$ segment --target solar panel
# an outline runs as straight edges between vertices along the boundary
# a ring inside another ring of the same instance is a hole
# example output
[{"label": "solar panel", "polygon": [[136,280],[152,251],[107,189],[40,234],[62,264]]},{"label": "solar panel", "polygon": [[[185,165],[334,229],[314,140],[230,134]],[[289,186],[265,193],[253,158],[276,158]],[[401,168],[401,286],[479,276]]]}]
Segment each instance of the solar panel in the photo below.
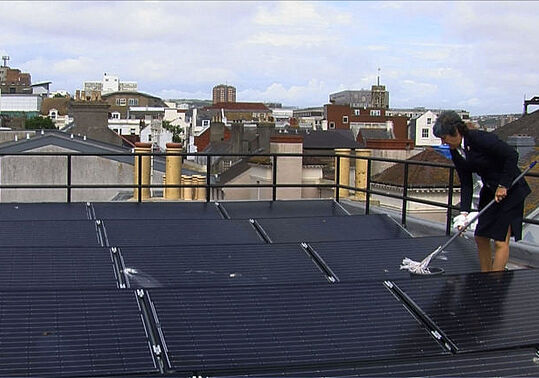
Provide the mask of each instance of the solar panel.
[{"label": "solar panel", "polygon": [[349,215],[341,205],[332,200],[283,200],[281,201],[252,201],[230,202],[220,202],[220,206],[224,209],[231,219],[268,218],[300,217],[315,216],[332,216]]},{"label": "solar panel", "polygon": [[44,220],[42,221],[18,221],[2,222],[0,229],[0,242],[2,247],[95,247],[100,246],[96,228],[95,221],[85,220]]},{"label": "solar panel", "polygon": [[0,221],[11,221],[15,220],[19,221],[26,220],[82,220],[89,219],[87,212],[87,208],[86,203],[0,203]]},{"label": "solar panel", "polygon": [[261,244],[236,245],[181,246],[171,247],[155,247],[151,249],[151,258],[149,258],[147,248],[133,247],[125,247],[120,250],[126,268],[125,271],[131,287],[166,287],[182,285],[201,286],[247,285],[279,283],[316,282],[325,282],[325,277],[298,244],[281,244],[277,245]]},{"label": "solar panel", "polygon": [[117,280],[114,274],[110,253],[106,248],[56,248],[46,247],[40,248],[36,247],[26,248],[15,247],[9,248],[1,247],[0,252],[0,285],[3,289],[58,288],[108,287],[113,288],[117,287]]},{"label": "solar panel", "polygon": [[[311,246],[339,278],[342,281],[366,280],[375,279],[381,280],[394,279],[401,279],[413,277],[408,271],[400,270],[400,265],[405,256],[419,262],[449,238],[445,237],[432,237],[377,240],[374,244],[372,240],[312,243]],[[471,239],[458,238],[447,248],[444,255],[448,260],[433,260],[430,266],[443,268],[446,274],[467,273],[480,271],[475,244]]]},{"label": "solar panel", "polygon": [[156,246],[179,245],[238,244],[265,243],[247,220],[194,220],[107,220],[103,222],[105,227],[108,240],[110,246]]},{"label": "solar panel", "polygon": [[474,274],[450,276],[439,279],[422,279],[397,282],[398,287],[406,293],[420,310],[424,312],[457,347],[459,351],[480,351],[512,347],[539,345],[539,324],[537,316],[539,309],[539,304],[536,299],[539,291],[539,270],[519,270],[484,274]]},{"label": "solar panel", "polygon": [[317,217],[269,219],[257,219],[257,221],[269,237],[272,242],[277,243],[304,242],[339,241],[348,240],[365,240],[399,238],[404,238],[409,237],[409,234],[389,217],[385,215],[369,215],[367,216],[327,217]]},{"label": "solar panel", "polygon": [[157,371],[151,355],[134,292],[114,290],[109,291],[97,290],[87,291],[77,290],[75,291],[24,291],[0,292],[0,348],[0,376],[37,375],[91,375]]},{"label": "solar panel", "polygon": [[348,366],[338,366],[332,367],[322,366],[318,368],[302,369],[291,369],[283,371],[241,375],[251,377],[272,377],[276,376],[307,377],[311,376],[318,377],[360,376],[405,377],[459,377],[463,376],[468,377],[535,376],[539,375],[539,366],[536,362],[538,358],[535,348],[518,348],[498,351],[471,353],[415,358],[403,360],[398,359]]},{"label": "solar panel", "polygon": [[164,203],[148,202],[124,202],[120,203],[92,203],[96,219],[223,219],[214,203],[198,202],[168,202]]},{"label": "solar panel", "polygon": [[238,373],[250,368],[284,367],[317,363],[335,363],[356,362],[392,358],[407,358],[447,353],[417,322],[381,283],[342,284],[327,284],[225,287],[199,288],[150,289],[150,296],[153,301],[168,350],[168,355],[173,369],[180,371],[195,371],[199,374]]}]

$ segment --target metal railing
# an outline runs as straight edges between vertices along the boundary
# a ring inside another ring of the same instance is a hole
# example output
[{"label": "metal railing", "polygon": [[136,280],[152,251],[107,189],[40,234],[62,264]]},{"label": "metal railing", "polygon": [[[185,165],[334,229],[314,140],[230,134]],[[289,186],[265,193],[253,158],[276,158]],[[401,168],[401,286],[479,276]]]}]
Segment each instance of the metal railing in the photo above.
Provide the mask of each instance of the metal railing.
[{"label": "metal railing", "polygon": [[[259,154],[219,154],[197,153],[88,153],[66,152],[26,152],[22,153],[0,153],[0,158],[8,156],[64,156],[66,160],[66,184],[18,184],[10,185],[0,184],[0,189],[66,189],[66,202],[72,202],[72,189],[137,189],[137,202],[143,202],[142,189],[149,188],[197,188],[204,187],[206,191],[206,202],[210,202],[212,189],[217,188],[272,188],[272,201],[277,200],[277,188],[329,188],[334,190],[335,201],[340,201],[339,189],[346,189],[351,191],[365,193],[365,214],[369,214],[373,195],[397,199],[402,201],[401,210],[401,224],[406,227],[408,202],[413,202],[446,209],[446,234],[449,235],[452,216],[452,212],[461,208],[453,205],[455,167],[451,164],[436,163],[421,161],[406,160],[330,153],[326,154],[271,153]],[[144,156],[153,158],[171,156],[180,156],[184,158],[191,156],[206,157],[205,184],[142,184],[142,160]],[[134,165],[134,159],[138,159],[138,182],[131,184],[72,184],[72,161],[73,157],[115,157],[121,162]],[[268,184],[255,183],[251,184],[232,184],[212,183],[212,158],[241,157],[268,157],[272,168],[272,182]],[[335,176],[334,183],[324,184],[278,184],[277,165],[279,157],[293,157],[302,158],[306,156],[311,157],[336,159],[334,164]],[[428,166],[449,169],[449,183],[442,188],[447,190],[447,202],[439,202],[408,196],[409,165]],[[372,162],[380,162],[398,164],[404,164],[404,170],[402,186],[402,195],[387,193],[370,187],[377,183],[372,180]],[[339,184],[341,180],[340,173],[341,159],[359,160],[367,160],[366,184],[365,188]],[[525,217],[522,222],[539,225],[539,221]],[[539,177],[538,173],[527,173],[525,177]]]}]

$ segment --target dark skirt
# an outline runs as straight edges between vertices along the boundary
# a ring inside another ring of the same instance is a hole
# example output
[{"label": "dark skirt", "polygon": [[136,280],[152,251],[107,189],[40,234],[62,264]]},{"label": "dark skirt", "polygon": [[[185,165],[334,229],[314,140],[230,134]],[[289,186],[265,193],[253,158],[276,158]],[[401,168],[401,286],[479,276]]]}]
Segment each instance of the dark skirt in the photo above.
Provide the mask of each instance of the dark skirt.
[{"label": "dark skirt", "polygon": [[[475,231],[475,235],[485,237],[499,241],[505,241],[507,235],[508,227],[511,226],[511,234],[517,242],[522,238],[522,226],[524,207],[524,198],[518,193],[513,193],[509,189],[507,197],[500,202],[494,204],[485,211],[479,218],[477,226]],[[480,190],[479,211],[485,207],[494,197],[494,192],[485,186]]]}]

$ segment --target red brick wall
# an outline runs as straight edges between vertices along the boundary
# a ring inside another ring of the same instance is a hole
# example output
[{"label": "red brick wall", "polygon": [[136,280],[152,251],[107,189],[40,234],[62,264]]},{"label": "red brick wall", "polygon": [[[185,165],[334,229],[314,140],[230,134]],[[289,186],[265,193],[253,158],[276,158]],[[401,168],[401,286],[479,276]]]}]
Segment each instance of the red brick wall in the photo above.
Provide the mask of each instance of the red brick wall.
[{"label": "red brick wall", "polygon": [[[197,146],[197,150],[198,152],[202,152],[210,143],[210,128],[206,129],[201,135],[197,136],[195,136],[194,141],[195,145]],[[226,141],[230,139],[230,131],[228,127],[224,127],[224,141]]]}]

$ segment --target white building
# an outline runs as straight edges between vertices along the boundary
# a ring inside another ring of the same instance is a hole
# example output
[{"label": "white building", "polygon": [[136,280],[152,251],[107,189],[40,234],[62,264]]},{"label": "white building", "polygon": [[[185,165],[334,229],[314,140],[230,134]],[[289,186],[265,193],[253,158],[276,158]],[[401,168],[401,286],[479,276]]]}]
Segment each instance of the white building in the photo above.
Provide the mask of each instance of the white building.
[{"label": "white building", "polygon": [[276,129],[277,128],[284,128],[290,126],[290,120],[293,116],[293,108],[284,108],[280,107],[282,108],[269,108],[272,112],[272,116],[274,119]]},{"label": "white building", "polygon": [[[114,113],[112,113],[112,118],[108,118],[108,128],[112,130],[118,134],[123,136],[128,135],[140,135],[141,129],[141,120],[135,119],[120,119],[119,115],[120,114],[116,112],[118,116]],[[144,121],[142,121],[143,127],[146,125]]]},{"label": "white building", "polygon": [[40,110],[42,99],[41,95],[27,94],[5,94],[0,97],[0,112],[15,112],[34,113],[38,113]]},{"label": "white building", "polygon": [[153,120],[149,126],[144,127],[140,133],[140,138],[141,142],[152,143],[152,149],[155,151],[166,151],[166,144],[173,142],[173,133],[167,130],[162,127],[162,121],[158,120]]},{"label": "white building", "polygon": [[85,81],[83,84],[83,90],[88,93],[93,92],[101,92],[101,94],[104,94],[121,91],[131,91],[135,92],[138,91],[138,86],[137,82],[130,81],[128,82],[124,81],[120,81],[119,77],[115,75],[109,75],[105,72],[102,81]]},{"label": "white building", "polygon": [[441,140],[433,135],[433,128],[435,121],[436,123],[437,116],[435,113],[429,110],[424,113],[418,117],[409,121],[408,128],[408,135],[410,139],[414,140],[415,145],[419,147],[434,146],[441,146]]}]

